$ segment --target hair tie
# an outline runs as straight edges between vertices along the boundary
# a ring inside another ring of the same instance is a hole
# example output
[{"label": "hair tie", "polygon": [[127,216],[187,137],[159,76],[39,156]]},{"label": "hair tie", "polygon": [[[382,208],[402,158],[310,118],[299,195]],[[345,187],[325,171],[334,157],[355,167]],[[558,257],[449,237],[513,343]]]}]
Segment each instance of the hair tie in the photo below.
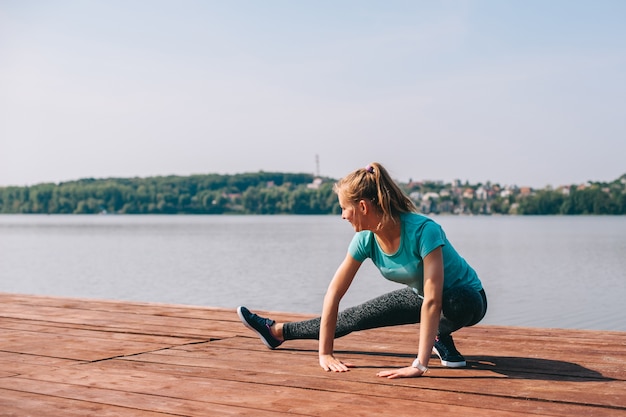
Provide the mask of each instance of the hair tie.
[{"label": "hair tie", "polygon": [[366,171],[373,174],[374,172],[374,168],[370,165],[368,164],[365,168]]}]

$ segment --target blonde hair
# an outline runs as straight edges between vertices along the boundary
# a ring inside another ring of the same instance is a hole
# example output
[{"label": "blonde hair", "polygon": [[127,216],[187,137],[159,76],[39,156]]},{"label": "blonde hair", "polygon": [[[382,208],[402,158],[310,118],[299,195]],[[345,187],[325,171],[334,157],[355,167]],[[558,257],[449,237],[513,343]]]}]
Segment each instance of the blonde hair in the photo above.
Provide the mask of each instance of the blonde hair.
[{"label": "blonde hair", "polygon": [[334,184],[333,189],[337,194],[341,193],[341,195],[350,201],[357,202],[363,199],[369,199],[378,209],[382,214],[382,223],[395,222],[399,219],[400,213],[417,212],[417,208],[413,202],[398,186],[392,179],[386,169],[380,163],[373,162],[364,168],[359,168],[338,181]]}]

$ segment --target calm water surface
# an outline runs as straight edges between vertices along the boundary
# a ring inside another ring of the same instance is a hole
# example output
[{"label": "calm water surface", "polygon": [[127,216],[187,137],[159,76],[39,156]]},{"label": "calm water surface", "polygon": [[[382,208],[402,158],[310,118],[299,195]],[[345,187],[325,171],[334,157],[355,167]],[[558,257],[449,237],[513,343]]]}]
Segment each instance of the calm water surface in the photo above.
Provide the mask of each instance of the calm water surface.
[{"label": "calm water surface", "polygon": [[[328,282],[344,256],[353,233],[351,226],[337,216],[58,216],[2,215],[0,219],[0,291],[7,292],[228,307],[245,304],[254,309],[311,313],[319,313]],[[622,304],[626,298],[626,216],[535,217],[507,216],[475,217],[436,216],[452,243],[479,273],[489,297],[489,310],[482,324],[493,324],[626,331],[626,317]],[[341,304],[345,307],[401,287],[383,279],[367,260]]]}]

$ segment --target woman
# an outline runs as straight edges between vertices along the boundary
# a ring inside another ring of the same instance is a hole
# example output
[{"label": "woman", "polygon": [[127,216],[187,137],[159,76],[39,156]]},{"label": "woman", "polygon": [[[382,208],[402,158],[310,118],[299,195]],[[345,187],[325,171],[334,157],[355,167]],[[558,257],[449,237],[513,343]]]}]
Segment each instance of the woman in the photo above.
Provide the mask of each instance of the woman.
[{"label": "woman", "polygon": [[[334,187],[342,210],[342,217],[351,223],[356,232],[349,246],[347,255],[336,271],[324,298],[322,314],[320,318],[298,322],[277,323],[271,319],[260,317],[241,305],[237,312],[244,325],[256,332],[267,347],[274,349],[287,340],[304,339],[319,339],[319,364],[326,371],[345,372],[353,365],[343,362],[333,355],[334,338],[343,336],[355,331],[402,324],[420,323],[418,355],[411,365],[403,368],[379,372],[377,376],[392,378],[422,376],[427,372],[431,351],[438,355],[443,366],[462,367],[466,365],[465,359],[455,348],[451,333],[463,327],[477,324],[486,314],[487,300],[481,283],[476,273],[451,245],[441,227],[429,218],[417,213],[417,208],[395,183],[381,164],[373,163],[364,168],[358,169],[336,183]],[[338,312],[338,307],[363,261],[367,258],[371,259],[385,278],[407,286],[357,306]]]}]

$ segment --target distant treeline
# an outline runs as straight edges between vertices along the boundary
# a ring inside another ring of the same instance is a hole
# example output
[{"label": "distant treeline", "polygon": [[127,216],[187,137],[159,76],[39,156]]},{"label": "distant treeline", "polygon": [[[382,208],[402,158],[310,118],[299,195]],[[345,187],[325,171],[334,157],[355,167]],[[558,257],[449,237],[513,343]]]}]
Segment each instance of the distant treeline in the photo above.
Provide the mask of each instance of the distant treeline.
[{"label": "distant treeline", "polygon": [[323,182],[318,188],[311,188],[314,178],[312,174],[302,174],[260,172],[231,175],[220,175],[216,174],[183,176],[170,176],[137,178],[84,179],[56,184],[48,183],[24,187],[0,187],[0,213],[79,214],[113,213],[118,214],[219,214],[232,213],[255,214],[325,214],[337,211],[336,197],[332,191],[332,181]]},{"label": "distant treeline", "polygon": [[563,215],[622,215],[626,214],[626,189],[623,182],[617,181],[611,184],[596,183],[582,187],[571,187],[566,193],[562,190],[545,189],[534,192],[530,195],[518,198],[519,204],[517,210],[520,214],[533,215],[558,214]]},{"label": "distant treeline", "polygon": [[[99,213],[122,214],[339,214],[340,210],[336,196],[332,190],[335,180],[330,178],[316,178],[311,174],[299,173],[274,173],[262,172],[230,175],[213,174],[185,176],[167,176],[140,178],[84,179],[56,184],[48,183],[22,187],[0,187],[0,213],[63,214],[95,214]],[[480,214],[514,214],[551,215],[603,214],[618,215],[626,214],[626,174],[620,178],[610,183],[593,183],[535,190],[492,184],[444,184],[440,182],[414,182],[398,185],[409,194],[423,213]]]}]

